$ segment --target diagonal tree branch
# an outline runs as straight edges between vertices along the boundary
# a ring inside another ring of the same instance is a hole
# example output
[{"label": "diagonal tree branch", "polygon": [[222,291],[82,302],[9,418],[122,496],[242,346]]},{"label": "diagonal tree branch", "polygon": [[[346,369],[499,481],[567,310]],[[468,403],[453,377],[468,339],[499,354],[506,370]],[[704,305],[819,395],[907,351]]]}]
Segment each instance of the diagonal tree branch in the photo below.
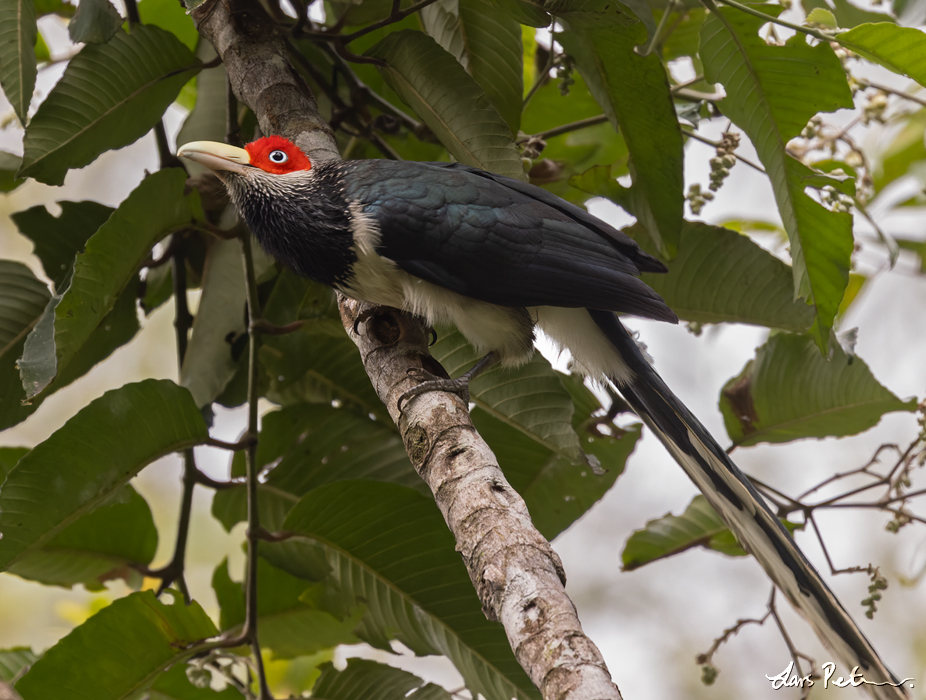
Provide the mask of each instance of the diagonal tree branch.
[{"label": "diagonal tree branch", "polygon": [[[598,648],[583,633],[574,605],[564,591],[565,576],[559,557],[532,524],[523,500],[507,483],[492,452],[474,429],[466,407],[456,395],[433,392],[411,400],[400,415],[396,399],[414,383],[408,371],[423,367],[432,372],[444,373],[428,352],[428,332],[419,319],[392,309],[378,309],[341,297],[341,318],[351,338],[357,343],[371,381],[399,427],[412,463],[430,488],[454,536],[487,617],[502,622],[515,655],[545,698],[570,699],[585,698],[620,699]],[[192,13],[202,35],[212,42],[224,62],[234,94],[255,112],[262,131],[290,137],[314,159],[339,158],[333,134],[318,114],[316,103],[306,84],[289,63],[285,46],[256,0],[209,0]]]}]

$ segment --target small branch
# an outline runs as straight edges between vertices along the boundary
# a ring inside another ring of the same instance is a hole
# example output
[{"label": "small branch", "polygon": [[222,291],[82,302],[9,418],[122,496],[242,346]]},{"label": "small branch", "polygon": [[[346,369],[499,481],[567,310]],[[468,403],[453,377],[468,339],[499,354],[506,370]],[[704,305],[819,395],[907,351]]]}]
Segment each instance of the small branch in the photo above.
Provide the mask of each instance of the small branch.
[{"label": "small branch", "polygon": [[553,66],[555,61],[555,40],[551,35],[551,42],[550,47],[545,65],[536,77],[534,82],[524,99],[522,105],[526,107],[534,95],[549,78],[549,73]]},{"label": "small branch", "polygon": [[[701,142],[716,148],[720,145],[720,142],[709,139],[693,131],[690,131],[682,124],[682,134]],[[763,167],[735,153],[733,155],[740,161],[761,173],[766,175],[766,172]]]},{"label": "small branch", "polygon": [[[546,139],[601,124],[608,121],[608,116],[603,114],[596,116],[580,120],[544,131],[533,135],[534,138]],[[519,143],[525,142],[529,139],[519,139]]]},{"label": "small branch", "polygon": [[254,332],[269,335],[277,336],[286,335],[296,331],[303,327],[306,321],[298,320],[282,326],[274,324],[263,318],[259,318],[251,328]]},{"label": "small branch", "polygon": [[394,2],[392,11],[388,17],[380,21],[367,26],[362,29],[347,35],[338,36],[340,43],[347,44],[357,39],[381,28],[400,21],[433,3],[437,0],[421,0],[410,6],[405,10],[399,10],[399,3]]},{"label": "small branch", "polygon": [[230,451],[238,451],[249,448],[257,443],[257,437],[248,430],[238,442],[232,443],[226,442],[209,436],[203,444],[213,447]]},{"label": "small branch", "polygon": [[[733,0],[715,0],[720,3],[735,8],[743,12],[764,20],[769,23],[791,29],[798,32],[806,34],[815,38],[822,42],[828,43],[836,40],[834,36],[813,28],[795,24],[766,14],[749,6]],[[714,0],[702,0],[706,7],[715,11]]]},{"label": "small branch", "polygon": [[889,86],[871,81],[866,79],[855,78],[855,81],[861,86],[867,88],[872,88],[890,94],[897,96],[915,103],[926,108],[926,99],[917,96],[907,92],[898,90]]}]

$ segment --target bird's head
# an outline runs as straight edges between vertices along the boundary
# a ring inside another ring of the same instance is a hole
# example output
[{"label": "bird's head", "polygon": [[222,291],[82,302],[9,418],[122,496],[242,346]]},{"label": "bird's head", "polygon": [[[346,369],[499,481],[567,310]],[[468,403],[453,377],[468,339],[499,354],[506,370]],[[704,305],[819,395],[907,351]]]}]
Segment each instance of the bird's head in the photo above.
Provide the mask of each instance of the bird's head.
[{"label": "bird's head", "polygon": [[269,136],[247,144],[243,149],[226,144],[206,141],[199,141],[186,144],[178,150],[178,155],[207,167],[223,180],[228,181],[229,175],[247,178],[266,173],[274,175],[286,175],[292,173],[306,173],[311,169],[312,165],[309,159],[300,148],[286,138],[279,136]]}]

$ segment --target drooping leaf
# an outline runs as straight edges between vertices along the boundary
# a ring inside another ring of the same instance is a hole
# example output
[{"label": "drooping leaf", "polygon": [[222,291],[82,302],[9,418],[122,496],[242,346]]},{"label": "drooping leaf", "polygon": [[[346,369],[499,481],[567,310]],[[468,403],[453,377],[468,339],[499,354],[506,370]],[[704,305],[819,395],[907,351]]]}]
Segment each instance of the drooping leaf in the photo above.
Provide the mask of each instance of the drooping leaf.
[{"label": "drooping leaf", "polygon": [[29,648],[23,647],[18,647],[10,649],[0,650],[0,681],[9,683],[25,668],[32,665],[40,657]]},{"label": "drooping leaf", "polygon": [[[309,582],[295,577],[261,559],[258,564],[258,623],[262,647],[271,650],[274,658],[291,658],[311,654],[343,644],[357,644],[361,641],[351,632],[359,623],[364,610],[360,605],[347,617],[339,619],[302,601],[301,596],[310,586]],[[212,583],[221,611],[221,627],[224,632],[238,633],[245,620],[244,593],[243,584],[231,581],[226,560],[220,563],[213,575]]]},{"label": "drooping leaf", "polygon": [[26,124],[37,75],[37,64],[34,48],[37,39],[36,10],[32,0],[8,0],[0,4],[0,84],[7,99],[11,104],[21,124]]},{"label": "drooping leaf", "polygon": [[[745,556],[746,552],[739,544],[734,536],[703,496],[699,494],[694,498],[681,516],[667,515],[647,522],[644,528],[633,533],[626,543],[622,555],[622,570],[631,571],[651,562],[666,558],[695,547],[704,547],[732,556]],[[783,520],[784,525],[792,532],[803,526]]]},{"label": "drooping leaf", "polygon": [[394,636],[418,653],[442,653],[451,658],[470,690],[492,698],[539,698],[539,694],[513,656],[501,627],[487,621],[441,516],[432,501],[411,490],[396,485],[367,482],[338,482],[315,489],[302,499],[284,522],[285,529],[320,544],[327,552],[335,578],[345,592],[367,603],[367,611],[361,636],[370,641],[370,635],[379,635],[382,643]]},{"label": "drooping leaf", "polygon": [[[802,332],[809,329],[813,321],[813,310],[802,301],[793,299],[793,279],[790,267],[745,236],[725,228],[690,222],[684,222],[677,257],[668,263],[669,272],[665,274],[645,273],[640,277],[664,298],[681,319],[700,323],[743,323]],[[624,230],[648,252],[655,253],[654,247],[641,233],[636,225]]]},{"label": "drooping leaf", "polygon": [[880,22],[875,24],[862,24],[848,31],[837,34],[836,39],[842,46],[898,74],[907,76],[926,87],[926,35],[919,29],[898,26],[890,22]]},{"label": "drooping leaf", "polygon": [[202,281],[202,293],[180,374],[180,384],[190,390],[198,407],[209,404],[222,392],[237,370],[238,357],[234,352],[233,341],[247,333],[246,310],[246,293],[240,241],[236,239],[214,241],[208,251]]},{"label": "drooping leaf", "polygon": [[839,437],[856,434],[875,426],[886,412],[911,411],[917,406],[915,400],[903,401],[878,383],[862,360],[856,357],[851,362],[840,348],[834,347],[832,359],[826,360],[816,351],[812,340],[806,336],[779,333],[770,338],[738,376],[727,382],[721,393],[720,406],[728,433],[736,445],[747,446],[763,442],[776,443],[811,437]]},{"label": "drooping leaf", "polygon": [[432,683],[428,683],[409,672],[367,659],[352,658],[348,660],[346,668],[340,672],[330,663],[323,665],[321,675],[312,689],[312,697],[327,700],[353,700],[361,697],[367,700],[450,700],[452,697],[448,691]]},{"label": "drooping leaf", "polygon": [[82,251],[87,241],[113,213],[114,209],[92,201],[62,201],[57,203],[61,209],[60,215],[55,216],[42,204],[10,215],[19,231],[33,242],[33,252],[41,261],[45,274],[54,282],[56,290],[62,290],[70,275],[76,255]]},{"label": "drooping leaf", "polygon": [[[820,175],[787,153],[787,142],[799,134],[812,116],[819,112],[854,106],[842,66],[829,45],[822,42],[812,47],[799,34],[782,46],[770,46],[758,34],[763,20],[736,10],[719,8],[708,16],[701,31],[701,52],[707,80],[724,84],[727,96],[718,104],[723,113],[747,133],[770,177],[781,217],[790,238],[795,298],[802,297],[815,307],[819,346],[823,349],[848,280],[849,260],[853,247],[851,215],[826,209],[807,194],[805,188],[830,185],[839,190],[842,186],[838,180]],[[762,11],[774,16],[782,10],[779,6],[757,5]]]},{"label": "drooping leaf", "polygon": [[422,10],[421,18],[425,31],[459,62],[485,91],[490,100],[513,134],[518,132],[522,108],[523,83],[521,30],[519,23],[502,13],[495,12],[491,0],[447,0],[430,5]]},{"label": "drooping leaf", "polygon": [[23,384],[29,399],[39,395],[64,371],[102,319],[112,308],[155,243],[172,229],[192,220],[193,214],[189,197],[184,195],[185,174],[180,168],[160,171],[146,178],[128,197],[108,220],[87,242],[84,253],[77,257],[70,286],[63,294],[55,297],[27,340],[19,365]]},{"label": "drooping leaf", "polygon": [[200,68],[189,50],[171,34],[155,26],[136,26],[130,35],[120,30],[106,44],[88,44],[69,62],[64,74],[43,102],[30,123],[25,133],[23,164],[19,174],[53,186],[62,184],[68,169],[85,167],[106,150],[120,148],[134,142],[152,128],[183,86]]},{"label": "drooping leaf", "polygon": [[[668,258],[674,257],[682,221],[684,200],[683,183],[683,142],[665,70],[657,54],[642,56],[635,51],[635,46],[646,41],[646,31],[642,23],[626,24],[615,20],[611,25],[584,26],[579,22],[557,38],[574,59],[583,78],[615,129],[619,129],[629,152],[629,168],[632,175],[635,207],[632,211],[656,243],[661,255]],[[568,23],[573,15],[567,11],[563,16]]]},{"label": "drooping leaf", "polygon": [[0,259],[0,430],[21,422],[34,410],[32,406],[23,406],[20,401],[25,398],[16,363],[22,352],[26,337],[42,315],[51,295],[45,283],[38,280],[23,263]]},{"label": "drooping leaf", "polygon": [[[471,400],[482,410],[522,431],[539,444],[575,464],[586,464],[586,458],[572,425],[573,407],[570,396],[561,383],[558,375],[543,357],[536,353],[530,362],[516,369],[505,369],[498,365],[491,367],[473,380],[470,387]],[[452,378],[458,376],[473,366],[480,357],[459,332],[445,328],[438,330],[438,339],[431,349],[432,354],[444,367]]]},{"label": "drooping leaf", "polygon": [[16,684],[15,688],[24,700],[45,700],[52,697],[60,697],[64,688],[71,700],[121,700],[136,697],[169,667],[189,656],[188,646],[192,643],[216,635],[217,629],[196,601],[186,606],[177,595],[173,604],[160,603],[152,591],[143,591],[121,598],[94,615],[47,651]]},{"label": "drooping leaf", "polygon": [[85,0],[79,4],[76,12],[68,25],[68,32],[72,43],[107,43],[120,28],[124,20],[109,0]]},{"label": "drooping leaf", "polygon": [[112,501],[79,518],[42,546],[33,549],[8,569],[10,573],[45,584],[69,587],[82,583],[88,590],[101,590],[106,579],[123,578],[137,586],[141,584],[141,575],[131,568],[131,564],[149,564],[155,555],[158,537],[151,511],[146,502],[130,485],[114,494]]},{"label": "drooping leaf", "polygon": [[455,158],[462,163],[519,179],[525,179],[520,157],[509,128],[478,84],[453,57],[428,36],[420,32],[404,30],[391,34],[367,51],[366,55],[385,61],[386,65],[380,69],[384,79],[419,116]]},{"label": "drooping leaf", "polygon": [[0,570],[5,570],[47,545],[73,522],[104,504],[147,464],[171,452],[200,444],[207,436],[206,426],[187,391],[166,380],[147,380],[108,392],[85,407],[46,440],[38,445],[9,472],[0,490],[0,529],[5,535],[0,541]]}]

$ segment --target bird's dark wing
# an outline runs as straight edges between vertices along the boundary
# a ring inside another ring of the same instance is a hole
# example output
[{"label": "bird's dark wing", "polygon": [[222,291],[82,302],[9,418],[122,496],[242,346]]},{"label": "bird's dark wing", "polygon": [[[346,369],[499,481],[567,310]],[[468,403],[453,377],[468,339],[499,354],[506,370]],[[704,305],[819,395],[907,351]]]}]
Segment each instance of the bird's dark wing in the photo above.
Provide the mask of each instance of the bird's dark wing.
[{"label": "bird's dark wing", "polygon": [[381,236],[377,252],[409,273],[464,295],[505,306],[540,306],[583,307],[623,312],[671,322],[678,320],[662,299],[635,276],[641,271],[665,271],[661,263],[639,249],[630,238],[581,209],[535,186],[456,164],[383,161],[360,161],[343,163],[346,199],[361,204],[365,213],[377,221]]}]

